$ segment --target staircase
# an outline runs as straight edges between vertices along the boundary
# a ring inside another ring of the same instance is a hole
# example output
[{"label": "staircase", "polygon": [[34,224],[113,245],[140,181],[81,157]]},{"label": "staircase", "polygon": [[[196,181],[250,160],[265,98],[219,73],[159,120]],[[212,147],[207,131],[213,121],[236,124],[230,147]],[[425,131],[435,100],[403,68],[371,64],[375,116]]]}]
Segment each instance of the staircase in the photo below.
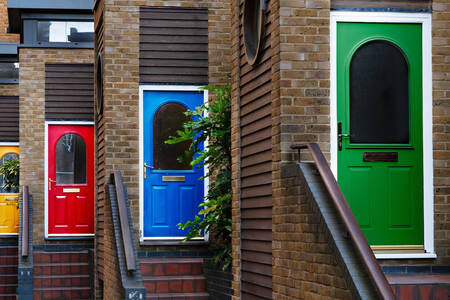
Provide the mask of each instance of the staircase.
[{"label": "staircase", "polygon": [[141,271],[144,285],[146,289],[146,299],[164,299],[203,300],[209,299],[209,295],[206,292],[206,281],[202,271],[203,258],[142,258],[140,261]]},{"label": "staircase", "polygon": [[34,272],[33,277],[34,295],[34,299],[91,299],[91,294],[93,278],[91,278],[92,274],[90,264],[90,256],[88,250],[80,250],[78,251],[66,251],[62,252],[38,251],[34,251]]},{"label": "staircase", "polygon": [[18,273],[17,269],[18,263],[18,246],[11,246],[0,246],[0,299],[5,300],[16,300],[16,293],[18,277],[17,278]]}]

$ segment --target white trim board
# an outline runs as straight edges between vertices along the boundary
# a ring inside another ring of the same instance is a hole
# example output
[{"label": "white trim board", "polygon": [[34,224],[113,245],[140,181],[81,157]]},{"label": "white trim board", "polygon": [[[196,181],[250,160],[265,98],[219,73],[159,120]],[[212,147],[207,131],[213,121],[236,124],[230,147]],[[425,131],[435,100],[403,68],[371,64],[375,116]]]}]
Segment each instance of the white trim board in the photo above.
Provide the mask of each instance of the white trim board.
[{"label": "white trim board", "polygon": [[[94,121],[45,121],[44,145],[44,203],[44,215],[45,237],[46,239],[57,235],[52,234],[48,235],[48,126],[51,125],[94,125]],[[74,237],[82,236],[84,235],[65,234],[57,236],[61,236]]]},{"label": "white trim board", "polygon": [[[148,240],[164,240],[173,239],[178,240],[178,237],[173,238],[167,237],[144,237],[144,214],[143,210],[144,204],[144,190],[143,171],[144,157],[143,159],[144,150],[143,117],[144,117],[143,110],[143,97],[145,91],[199,91],[203,93],[203,100],[206,105],[208,102],[208,90],[200,91],[201,86],[165,85],[141,85],[139,88],[139,229],[140,227],[139,239],[141,244]],[[207,194],[209,187],[209,178],[205,178],[204,183],[204,195]],[[209,241],[209,234],[205,232],[204,240]],[[208,167],[204,166],[204,175],[208,174]],[[205,142],[204,147],[208,147],[208,142]]]},{"label": "white trim board", "polygon": [[19,142],[0,142],[0,146],[19,146]]},{"label": "white trim board", "polygon": [[337,179],[337,88],[336,84],[337,80],[336,70],[337,32],[337,23],[342,22],[379,23],[411,23],[422,24],[422,60],[423,110],[422,114],[423,124],[423,187],[424,197],[423,201],[424,219],[424,247],[426,253],[418,254],[379,254],[375,256],[380,259],[395,258],[436,258],[434,247],[434,214],[433,175],[432,112],[432,55],[431,48],[432,42],[431,35],[432,29],[431,22],[432,18],[430,13],[404,13],[382,12],[352,12],[336,11],[330,13],[330,131],[331,170]]}]

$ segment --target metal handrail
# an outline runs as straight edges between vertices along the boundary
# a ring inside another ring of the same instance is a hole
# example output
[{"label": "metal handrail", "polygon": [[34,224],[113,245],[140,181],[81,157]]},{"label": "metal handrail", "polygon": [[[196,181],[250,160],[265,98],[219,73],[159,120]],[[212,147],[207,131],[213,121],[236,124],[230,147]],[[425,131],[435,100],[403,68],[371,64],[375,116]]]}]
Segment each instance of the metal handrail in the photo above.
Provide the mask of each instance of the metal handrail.
[{"label": "metal handrail", "polygon": [[303,149],[309,149],[318,170],[332,199],[335,206],[353,242],[360,257],[381,297],[386,300],[396,299],[390,286],[386,278],[379,265],[373,252],[369,246],[337,182],[322,152],[316,143],[308,143],[306,144],[295,144],[291,146],[291,149],[296,149],[299,153],[299,161],[300,159],[300,151]]},{"label": "metal handrail", "polygon": [[28,209],[29,203],[29,190],[28,186],[23,186],[22,199],[22,235],[21,247],[22,256],[26,258],[29,254],[29,207]]},{"label": "metal handrail", "polygon": [[126,203],[126,198],[122,176],[121,171],[114,171],[114,180],[116,191],[117,202],[118,202],[119,215],[123,244],[125,254],[126,266],[128,271],[136,271],[136,259],[132,244],[132,234],[130,228],[127,208]]}]

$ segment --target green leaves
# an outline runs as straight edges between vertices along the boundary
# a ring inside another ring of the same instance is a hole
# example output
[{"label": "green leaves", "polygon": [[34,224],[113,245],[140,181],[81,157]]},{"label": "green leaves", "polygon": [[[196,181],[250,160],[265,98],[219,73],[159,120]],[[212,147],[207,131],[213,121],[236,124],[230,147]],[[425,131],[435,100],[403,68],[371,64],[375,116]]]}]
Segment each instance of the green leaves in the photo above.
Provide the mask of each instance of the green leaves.
[{"label": "green leaves", "polygon": [[2,165],[0,168],[0,175],[3,175],[4,179],[4,184],[2,188],[6,191],[9,192],[15,192],[19,190],[19,159],[16,159],[12,160],[6,160]]},{"label": "green leaves", "polygon": [[202,179],[210,176],[211,182],[208,193],[200,205],[200,211],[194,220],[178,224],[180,229],[189,229],[185,241],[201,236],[207,231],[210,235],[210,243],[214,256],[213,262],[226,270],[232,262],[231,249],[231,234],[232,230],[231,201],[232,190],[231,185],[231,89],[230,85],[204,87],[201,89],[210,91],[213,97],[209,100],[208,105],[203,105],[193,110],[188,110],[185,114],[190,121],[184,123],[183,130],[177,130],[177,136],[172,136],[165,143],[174,144],[187,141],[192,142],[189,149],[183,156],[176,158],[181,162],[189,161],[192,166],[202,167],[207,165],[209,171]]}]

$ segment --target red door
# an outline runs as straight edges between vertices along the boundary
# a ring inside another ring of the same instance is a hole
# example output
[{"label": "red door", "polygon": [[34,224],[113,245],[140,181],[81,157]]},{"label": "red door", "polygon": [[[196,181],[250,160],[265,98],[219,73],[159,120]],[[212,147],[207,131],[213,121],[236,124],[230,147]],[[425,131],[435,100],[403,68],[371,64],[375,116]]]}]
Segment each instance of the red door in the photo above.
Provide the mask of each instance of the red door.
[{"label": "red door", "polygon": [[93,126],[81,125],[49,125],[48,132],[48,235],[85,235],[94,233],[94,152],[93,148],[94,142],[94,131]]}]

